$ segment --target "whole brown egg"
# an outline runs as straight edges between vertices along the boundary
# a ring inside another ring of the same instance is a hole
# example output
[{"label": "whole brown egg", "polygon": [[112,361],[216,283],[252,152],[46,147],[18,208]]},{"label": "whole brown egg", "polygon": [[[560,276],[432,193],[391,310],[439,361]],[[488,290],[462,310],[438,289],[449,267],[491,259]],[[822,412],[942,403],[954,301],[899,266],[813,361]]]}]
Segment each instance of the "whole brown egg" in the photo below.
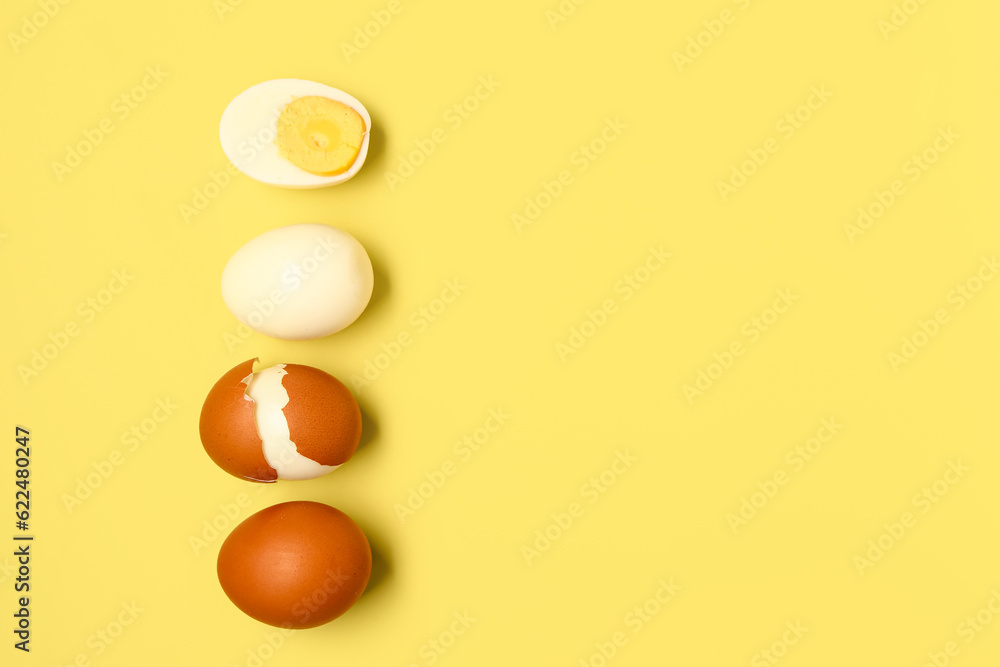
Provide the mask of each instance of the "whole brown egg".
[{"label": "whole brown egg", "polygon": [[278,627],[300,629],[316,627],[335,619],[349,609],[360,597],[368,583],[372,567],[372,557],[368,540],[360,528],[344,513],[326,504],[308,501],[294,501],[271,506],[249,517],[233,530],[220,549],[217,565],[219,581],[225,593],[238,608],[256,620]]}]

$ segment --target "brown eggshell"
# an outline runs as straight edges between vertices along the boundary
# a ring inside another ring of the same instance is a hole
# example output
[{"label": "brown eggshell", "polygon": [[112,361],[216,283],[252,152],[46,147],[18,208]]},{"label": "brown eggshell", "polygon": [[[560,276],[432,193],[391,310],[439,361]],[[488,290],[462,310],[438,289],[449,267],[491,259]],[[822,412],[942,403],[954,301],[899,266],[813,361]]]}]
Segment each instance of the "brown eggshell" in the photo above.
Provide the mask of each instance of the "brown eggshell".
[{"label": "brown eggshell", "polygon": [[225,593],[236,606],[254,619],[274,626],[299,629],[315,627],[331,621],[349,609],[363,593],[371,574],[372,560],[370,546],[362,530],[344,513],[326,504],[308,501],[294,501],[271,506],[249,517],[233,530],[220,549],[217,565],[219,581]]},{"label": "brown eggshell", "polygon": [[243,380],[252,374],[256,358],[242,363],[230,370],[213,386],[204,403],[200,418],[200,435],[204,448],[213,461],[228,473],[245,480],[261,482],[273,482],[277,480],[277,471],[268,464],[264,456],[262,442],[258,434],[255,418],[255,404],[244,395],[247,387]]},{"label": "brown eggshell", "polygon": [[347,387],[333,376],[321,370],[305,365],[288,364],[284,367],[287,374],[282,379],[282,384],[290,398],[283,410],[289,428],[290,440],[294,442],[299,453],[323,465],[341,465],[355,453],[360,440],[362,425],[360,409],[355,399]]}]

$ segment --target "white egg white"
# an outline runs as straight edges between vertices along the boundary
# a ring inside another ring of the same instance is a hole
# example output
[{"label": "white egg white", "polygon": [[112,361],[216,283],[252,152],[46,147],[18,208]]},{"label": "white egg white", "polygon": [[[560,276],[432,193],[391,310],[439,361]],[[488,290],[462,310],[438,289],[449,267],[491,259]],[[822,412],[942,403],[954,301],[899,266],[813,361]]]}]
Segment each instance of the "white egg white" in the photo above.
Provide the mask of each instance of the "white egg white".
[{"label": "white egg white", "polygon": [[[226,108],[220,122],[220,140],[225,154],[235,167],[254,180],[279,187],[294,189],[311,189],[338,184],[350,179],[360,170],[367,156],[371,126],[371,116],[359,100],[341,90],[316,82],[297,79],[275,79],[252,86],[235,97]],[[358,156],[347,171],[331,176],[321,176],[304,171],[282,156],[275,142],[277,135],[277,122],[286,105],[300,97],[319,96],[335,100],[353,108],[363,118],[366,129]]]},{"label": "white egg white", "polygon": [[298,453],[296,444],[290,439],[290,430],[283,410],[290,398],[282,384],[282,377],[286,375],[285,364],[279,364],[255,373],[248,385],[245,393],[255,404],[255,416],[258,434],[262,441],[264,456],[270,466],[277,471],[279,480],[304,480],[317,478],[334,470],[339,466],[323,465]]},{"label": "white egg white", "polygon": [[272,229],[252,239],[234,253],[223,271],[221,285],[223,299],[230,311],[243,323],[254,330],[275,338],[287,340],[306,340],[324,337],[341,330],[356,320],[366,308],[373,292],[374,276],[371,262],[363,246],[350,234],[328,225],[305,223]]}]

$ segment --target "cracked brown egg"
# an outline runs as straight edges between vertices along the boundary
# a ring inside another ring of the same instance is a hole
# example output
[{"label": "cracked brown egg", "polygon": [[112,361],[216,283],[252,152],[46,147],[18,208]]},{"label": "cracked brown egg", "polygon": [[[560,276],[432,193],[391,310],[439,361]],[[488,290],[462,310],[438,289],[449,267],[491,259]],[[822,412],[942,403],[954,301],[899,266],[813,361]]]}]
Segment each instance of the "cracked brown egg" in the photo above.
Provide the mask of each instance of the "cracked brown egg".
[{"label": "cracked brown egg", "polygon": [[351,458],[359,444],[362,426],[359,406],[347,387],[327,372],[308,366],[293,364],[280,364],[257,371],[253,370],[256,358],[235,366],[217,382],[207,396],[200,417],[200,435],[206,453],[226,472],[245,480],[260,482],[312,479],[327,474]]},{"label": "cracked brown egg", "polygon": [[344,613],[360,598],[368,583],[372,568],[371,548],[364,533],[346,514],[326,504],[308,501],[295,501],[274,505],[247,518],[230,533],[220,549],[217,564],[218,577],[224,593],[239,609],[256,620],[278,627],[298,629],[312,628],[329,622]]}]

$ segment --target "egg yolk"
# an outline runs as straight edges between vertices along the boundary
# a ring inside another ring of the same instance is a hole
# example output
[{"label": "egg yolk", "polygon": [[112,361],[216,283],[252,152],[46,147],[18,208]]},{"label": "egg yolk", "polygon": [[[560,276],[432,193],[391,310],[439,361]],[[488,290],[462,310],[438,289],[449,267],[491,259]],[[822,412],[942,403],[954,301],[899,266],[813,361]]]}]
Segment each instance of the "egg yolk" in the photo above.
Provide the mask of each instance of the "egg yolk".
[{"label": "egg yolk", "polygon": [[280,152],[284,157],[303,170],[321,176],[329,176],[343,173],[353,164],[359,153],[366,129],[364,120],[353,108],[331,99],[317,96],[297,98],[285,107],[278,120],[276,142]]}]

